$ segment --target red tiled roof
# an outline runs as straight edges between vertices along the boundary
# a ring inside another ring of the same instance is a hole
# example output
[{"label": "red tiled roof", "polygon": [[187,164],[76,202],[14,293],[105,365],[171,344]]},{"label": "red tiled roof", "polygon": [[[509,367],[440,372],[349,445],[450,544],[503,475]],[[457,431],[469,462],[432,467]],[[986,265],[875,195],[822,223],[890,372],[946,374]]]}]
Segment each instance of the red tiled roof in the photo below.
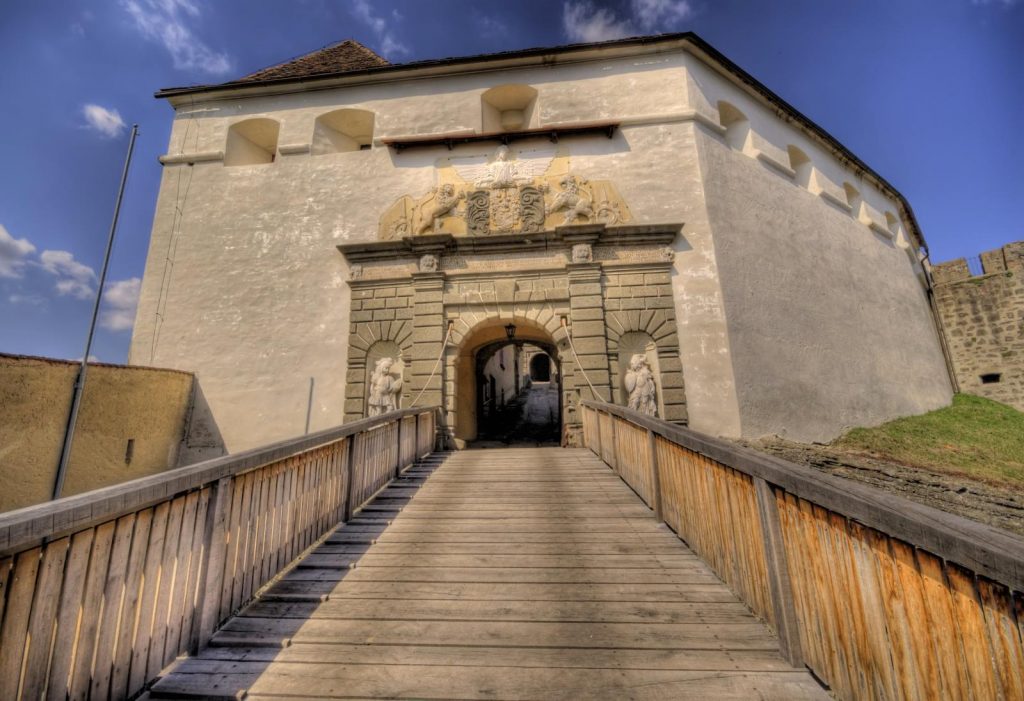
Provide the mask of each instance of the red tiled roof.
[{"label": "red tiled roof", "polygon": [[231,82],[236,83],[259,82],[268,80],[310,77],[323,74],[331,74],[390,65],[388,61],[357,41],[349,39],[273,66],[262,69]]}]

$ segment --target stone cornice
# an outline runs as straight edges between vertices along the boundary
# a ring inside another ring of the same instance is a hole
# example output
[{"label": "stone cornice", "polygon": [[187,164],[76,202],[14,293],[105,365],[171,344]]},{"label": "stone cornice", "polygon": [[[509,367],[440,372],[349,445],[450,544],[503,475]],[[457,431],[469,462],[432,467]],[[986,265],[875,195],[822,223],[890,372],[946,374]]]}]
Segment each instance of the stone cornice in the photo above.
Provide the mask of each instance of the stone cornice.
[{"label": "stone cornice", "polygon": [[521,233],[471,237],[453,236],[449,234],[432,234],[392,240],[337,245],[337,249],[343,254],[348,262],[393,261],[397,258],[414,259],[424,254],[446,255],[520,253],[530,251],[565,250],[578,243],[589,243],[594,245],[647,246],[666,246],[672,243],[683,227],[681,223],[609,226],[598,224],[567,226],[535,233]]}]

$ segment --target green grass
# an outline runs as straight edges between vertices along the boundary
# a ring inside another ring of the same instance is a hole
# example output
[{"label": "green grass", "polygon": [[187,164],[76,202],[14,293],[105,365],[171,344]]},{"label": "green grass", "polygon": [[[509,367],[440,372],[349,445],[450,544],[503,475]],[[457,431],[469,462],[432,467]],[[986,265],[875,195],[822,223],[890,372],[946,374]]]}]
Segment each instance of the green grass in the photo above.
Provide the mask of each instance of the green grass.
[{"label": "green grass", "polygon": [[981,481],[1018,486],[1024,485],[1024,413],[1005,405],[973,395],[959,394],[954,396],[951,406],[922,415],[895,420],[878,427],[854,429],[836,441],[834,447],[851,452],[868,454],[873,457],[902,464],[968,476]]}]

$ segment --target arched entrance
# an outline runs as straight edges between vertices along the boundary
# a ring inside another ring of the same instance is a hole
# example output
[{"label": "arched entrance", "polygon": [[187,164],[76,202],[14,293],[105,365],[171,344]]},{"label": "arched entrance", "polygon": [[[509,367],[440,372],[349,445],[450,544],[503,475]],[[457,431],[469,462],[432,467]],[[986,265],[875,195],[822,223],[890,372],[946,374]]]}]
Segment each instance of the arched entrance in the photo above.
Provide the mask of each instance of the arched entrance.
[{"label": "arched entrance", "polygon": [[[454,427],[455,438],[460,447],[475,442],[479,445],[495,445],[525,442],[558,444],[561,440],[563,420],[561,356],[560,351],[546,329],[535,323],[524,319],[513,319],[515,335],[511,339],[506,328],[510,320],[505,318],[484,321],[463,338],[457,350],[453,387],[456,407]],[[546,381],[534,381],[531,366],[536,358],[542,358],[548,370]]]},{"label": "arched entrance", "polygon": [[532,356],[529,361],[529,375],[532,382],[550,382],[551,376],[551,367],[552,361],[550,356],[543,351]]}]

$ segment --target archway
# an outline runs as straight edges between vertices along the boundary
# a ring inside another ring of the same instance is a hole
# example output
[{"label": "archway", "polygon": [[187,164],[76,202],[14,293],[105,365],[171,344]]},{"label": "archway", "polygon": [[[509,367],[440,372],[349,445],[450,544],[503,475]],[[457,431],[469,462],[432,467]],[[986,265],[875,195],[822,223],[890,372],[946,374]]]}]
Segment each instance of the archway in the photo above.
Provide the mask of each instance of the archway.
[{"label": "archway", "polygon": [[550,382],[551,376],[551,367],[552,361],[550,356],[547,353],[542,352],[532,355],[529,361],[529,376],[532,382]]},{"label": "archway", "polygon": [[[563,427],[561,353],[547,330],[535,322],[518,318],[511,320],[515,327],[515,337],[509,338],[505,327],[510,323],[508,318],[494,318],[480,323],[461,339],[455,359],[453,393],[455,408],[454,435],[459,448],[475,441],[478,445],[491,446],[523,442],[556,444],[560,441]],[[547,382],[533,382],[529,363],[536,357],[543,357],[549,366]]]}]

